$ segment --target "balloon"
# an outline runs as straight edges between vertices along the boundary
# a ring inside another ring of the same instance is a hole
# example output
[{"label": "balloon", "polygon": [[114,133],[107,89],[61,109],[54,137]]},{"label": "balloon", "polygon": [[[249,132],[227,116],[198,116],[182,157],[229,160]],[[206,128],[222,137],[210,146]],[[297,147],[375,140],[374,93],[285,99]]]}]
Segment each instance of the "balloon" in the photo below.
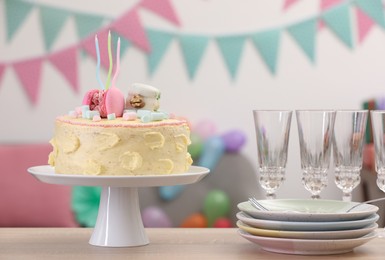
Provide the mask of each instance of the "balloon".
[{"label": "balloon", "polygon": [[75,217],[80,226],[89,227],[94,227],[96,223],[96,218],[97,220],[99,206],[101,191],[101,187],[76,186],[72,190],[72,208],[74,212]]},{"label": "balloon", "polygon": [[225,145],[222,138],[217,136],[213,136],[206,140],[204,144],[202,153],[200,158],[197,164],[204,167],[208,168],[212,171],[217,165],[217,164],[223,155],[225,151]]},{"label": "balloon", "polygon": [[215,221],[215,220],[221,217],[224,217],[229,213],[230,209],[230,200],[226,193],[220,190],[213,190],[208,193],[204,200],[204,210],[203,208],[204,213],[207,218],[208,222],[208,226],[212,227]]},{"label": "balloon", "polygon": [[191,140],[191,144],[188,147],[188,151],[190,154],[193,160],[195,160],[199,158],[203,149],[203,141],[201,137],[197,134],[193,133],[192,132],[190,136]]},{"label": "balloon", "polygon": [[208,120],[204,120],[196,124],[194,128],[193,127],[193,132],[196,133],[204,139],[206,139],[216,134],[216,126],[212,122]]},{"label": "balloon", "polygon": [[221,217],[217,219],[216,219],[213,225],[213,227],[218,228],[230,228],[232,227],[232,223],[231,222],[228,218]]},{"label": "balloon", "polygon": [[170,201],[174,199],[183,191],[184,187],[183,185],[176,185],[174,186],[163,186],[159,187],[159,194],[162,199],[168,201]]},{"label": "balloon", "polygon": [[227,152],[231,152],[234,153],[239,151],[245,142],[246,141],[246,137],[245,136],[241,131],[235,130],[227,132],[223,135],[222,136],[223,139],[225,144],[226,150]]},{"label": "balloon", "polygon": [[146,227],[172,227],[172,225],[171,221],[165,212],[160,208],[156,206],[149,206],[142,211],[142,215],[143,225]]},{"label": "balloon", "polygon": [[201,213],[195,213],[185,218],[182,222],[181,227],[186,228],[206,228],[207,226],[207,220],[205,216]]}]

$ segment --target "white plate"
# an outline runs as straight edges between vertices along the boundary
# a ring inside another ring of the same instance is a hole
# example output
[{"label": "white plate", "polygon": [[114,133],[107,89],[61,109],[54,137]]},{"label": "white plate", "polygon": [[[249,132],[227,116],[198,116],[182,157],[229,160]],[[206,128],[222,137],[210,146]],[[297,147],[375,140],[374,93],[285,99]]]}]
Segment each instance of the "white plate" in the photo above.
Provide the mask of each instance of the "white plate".
[{"label": "white plate", "polygon": [[43,182],[53,184],[70,185],[93,186],[127,187],[141,187],[164,186],[189,184],[197,182],[203,178],[209,173],[209,169],[197,166],[191,166],[187,173],[167,175],[154,175],[132,176],[99,176],[68,174],[57,174],[54,172],[54,168],[48,165],[41,166],[37,166],[29,168],[28,171],[29,172],[38,179]]},{"label": "white plate", "polygon": [[377,229],[378,225],[375,223],[363,228],[351,230],[327,231],[294,231],[274,230],[255,228],[246,224],[239,220],[238,220],[236,224],[241,229],[253,235],[269,237],[285,238],[306,239],[348,239],[361,237],[370,233]]},{"label": "white plate", "polygon": [[236,215],[237,218],[243,222],[253,227],[258,228],[269,229],[274,230],[297,231],[326,231],[345,230],[349,230],[361,228],[365,227],[372,224],[376,222],[379,218],[378,214],[374,214],[366,218],[358,220],[341,221],[325,222],[300,222],[280,221],[272,220],[256,219],[250,216],[243,212],[238,212]]},{"label": "white plate", "polygon": [[355,208],[350,212],[345,212],[358,202],[346,202],[334,200],[323,200],[289,199],[277,199],[275,200],[259,200],[260,203],[269,209],[269,211],[262,211],[255,208],[247,201],[238,204],[239,209],[256,218],[263,219],[289,221],[336,221],[361,219],[370,216],[378,211],[378,207],[374,205],[366,204],[361,205]]},{"label": "white plate", "polygon": [[350,239],[328,240],[318,240],[296,239],[279,238],[267,237],[255,236],[241,230],[237,230],[239,234],[246,239],[254,243],[259,245],[263,250],[278,253],[290,254],[305,255],[327,255],[345,253],[352,251],[353,249],[366,243],[377,236],[376,232],[373,232],[365,236],[358,238]]}]

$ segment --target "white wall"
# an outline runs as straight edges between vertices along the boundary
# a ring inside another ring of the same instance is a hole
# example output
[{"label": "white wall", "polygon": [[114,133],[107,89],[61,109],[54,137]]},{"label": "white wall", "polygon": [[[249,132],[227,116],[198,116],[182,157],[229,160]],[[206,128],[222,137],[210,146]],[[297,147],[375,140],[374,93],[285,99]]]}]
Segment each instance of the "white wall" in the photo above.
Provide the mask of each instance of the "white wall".
[{"label": "white wall", "polygon": [[[148,78],[145,55],[132,47],[121,60],[121,73],[117,83],[124,93],[132,82],[144,82],[158,87],[162,92],[161,105],[163,109],[188,117],[193,124],[205,119],[209,119],[216,124],[219,133],[236,128],[242,129],[249,138],[242,152],[246,156],[254,163],[256,159],[256,151],[251,109],[360,108],[363,100],[383,95],[385,82],[385,32],[376,26],[363,44],[349,51],[327,28],[318,33],[316,51],[317,61],[313,66],[287,34],[283,34],[276,76],[269,74],[254,47],[247,43],[236,80],[231,80],[215,44],[211,41],[194,80],[189,80],[182,59],[179,47],[174,41],[153,77]],[[23,90],[12,69],[7,69],[0,85],[0,111],[2,111],[0,127],[0,142],[46,142],[52,137],[54,116],[62,114],[80,104],[83,94],[91,88],[98,87],[95,75],[95,62],[90,58],[80,59],[80,94],[74,94],[63,78],[48,63],[44,64],[40,96],[38,105],[34,107],[29,103]],[[300,1],[296,6],[286,12],[282,12],[283,0],[266,1],[244,0],[209,0],[201,1],[175,0],[173,2],[182,24],[181,28],[176,29],[168,23],[148,12],[142,11],[141,16],[145,26],[190,33],[227,34],[252,31],[302,20],[317,13],[319,0]],[[12,61],[43,54],[44,50],[37,12],[34,11],[11,42],[5,42],[4,16],[0,16],[0,61]],[[293,117],[287,175],[287,181],[278,193],[278,197],[310,197],[300,183],[301,174],[299,159],[299,148],[295,116]],[[40,2],[116,17],[132,5],[136,1],[84,1],[41,1]],[[56,50],[77,42],[73,20],[68,20],[52,50]],[[327,189],[320,195],[324,198],[340,198],[340,193],[335,186],[331,178]],[[4,1],[0,1],[0,10],[4,11]]]}]

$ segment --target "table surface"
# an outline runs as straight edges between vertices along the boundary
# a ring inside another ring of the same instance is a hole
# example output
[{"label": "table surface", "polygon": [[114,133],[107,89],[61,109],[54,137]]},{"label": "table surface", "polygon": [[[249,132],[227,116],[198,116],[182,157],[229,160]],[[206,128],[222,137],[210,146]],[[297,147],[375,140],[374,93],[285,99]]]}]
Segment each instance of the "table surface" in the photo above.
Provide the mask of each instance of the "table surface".
[{"label": "table surface", "polygon": [[150,240],[150,245],[137,247],[117,248],[100,247],[88,245],[88,241],[92,233],[92,229],[88,228],[0,228],[0,259],[30,258],[35,259],[54,259],[58,258],[73,259],[127,259],[131,258],[140,259],[252,259],[311,259],[321,258],[326,259],[385,259],[385,238],[374,239],[348,253],[337,255],[315,256],[304,256],[279,254],[264,251],[259,246],[248,241],[238,235],[236,228],[154,228],[145,229]]}]

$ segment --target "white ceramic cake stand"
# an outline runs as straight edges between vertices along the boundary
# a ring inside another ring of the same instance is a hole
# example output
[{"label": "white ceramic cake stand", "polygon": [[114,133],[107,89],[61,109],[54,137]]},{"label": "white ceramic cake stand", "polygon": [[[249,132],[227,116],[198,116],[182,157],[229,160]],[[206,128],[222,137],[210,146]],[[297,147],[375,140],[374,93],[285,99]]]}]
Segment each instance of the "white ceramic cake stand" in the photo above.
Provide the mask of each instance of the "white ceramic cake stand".
[{"label": "white ceramic cake stand", "polygon": [[115,247],[127,247],[147,245],[149,241],[144,228],[141,216],[139,203],[138,188],[143,187],[166,186],[190,184],[197,182],[209,173],[209,169],[192,165],[187,173],[171,175],[131,176],[96,176],[57,174],[54,172],[54,168],[48,165],[30,167],[28,171],[39,180],[46,183],[76,186],[101,186],[102,190],[97,220],[91,237],[89,243],[96,246]]}]

